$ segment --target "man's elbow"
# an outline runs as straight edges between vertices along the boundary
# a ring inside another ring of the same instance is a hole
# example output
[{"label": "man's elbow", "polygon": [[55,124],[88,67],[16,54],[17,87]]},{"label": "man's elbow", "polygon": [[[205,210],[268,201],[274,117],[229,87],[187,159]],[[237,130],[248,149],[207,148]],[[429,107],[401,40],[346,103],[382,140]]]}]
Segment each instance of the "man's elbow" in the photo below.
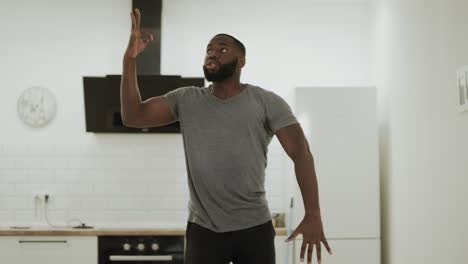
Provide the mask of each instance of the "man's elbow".
[{"label": "man's elbow", "polygon": [[124,126],[132,128],[141,128],[141,127],[138,123],[137,119],[134,117],[132,117],[127,114],[122,114],[121,119]]},{"label": "man's elbow", "polygon": [[138,127],[134,124],[136,123],[129,122],[128,120],[122,119],[122,122],[125,127],[133,128],[137,128]]},{"label": "man's elbow", "polygon": [[294,163],[307,162],[313,161],[313,157],[308,147],[308,146],[305,148],[303,148],[294,152],[290,153],[290,157],[291,159]]}]

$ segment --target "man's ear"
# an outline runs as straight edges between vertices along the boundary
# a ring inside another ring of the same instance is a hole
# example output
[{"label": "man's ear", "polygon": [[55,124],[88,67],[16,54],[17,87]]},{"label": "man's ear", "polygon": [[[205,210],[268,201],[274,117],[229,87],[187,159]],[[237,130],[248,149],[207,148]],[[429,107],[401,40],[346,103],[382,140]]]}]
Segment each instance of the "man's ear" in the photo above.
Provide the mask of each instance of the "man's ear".
[{"label": "man's ear", "polygon": [[245,62],[245,57],[241,57],[240,60],[241,66],[244,67],[246,60]]}]

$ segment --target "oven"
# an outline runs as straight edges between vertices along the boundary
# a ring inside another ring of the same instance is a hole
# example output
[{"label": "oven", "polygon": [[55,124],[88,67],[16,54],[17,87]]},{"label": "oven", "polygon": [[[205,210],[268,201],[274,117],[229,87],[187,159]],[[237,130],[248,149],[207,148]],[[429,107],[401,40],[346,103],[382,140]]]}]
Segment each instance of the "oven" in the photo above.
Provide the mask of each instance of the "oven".
[{"label": "oven", "polygon": [[184,264],[184,236],[148,236],[98,236],[98,264],[113,264],[117,263],[126,264],[150,264],[154,263],[161,264]]}]

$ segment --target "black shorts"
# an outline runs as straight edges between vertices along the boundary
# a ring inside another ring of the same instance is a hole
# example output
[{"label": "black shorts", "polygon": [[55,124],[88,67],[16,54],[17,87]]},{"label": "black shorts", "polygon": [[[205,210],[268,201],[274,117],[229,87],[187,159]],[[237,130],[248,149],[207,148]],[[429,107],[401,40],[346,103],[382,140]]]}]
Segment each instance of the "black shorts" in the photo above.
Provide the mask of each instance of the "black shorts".
[{"label": "black shorts", "polygon": [[212,231],[194,223],[188,222],[186,234],[185,264],[227,264],[231,262],[234,264],[275,264],[275,250],[274,243],[275,231],[271,221],[263,224],[243,230],[221,233]]}]

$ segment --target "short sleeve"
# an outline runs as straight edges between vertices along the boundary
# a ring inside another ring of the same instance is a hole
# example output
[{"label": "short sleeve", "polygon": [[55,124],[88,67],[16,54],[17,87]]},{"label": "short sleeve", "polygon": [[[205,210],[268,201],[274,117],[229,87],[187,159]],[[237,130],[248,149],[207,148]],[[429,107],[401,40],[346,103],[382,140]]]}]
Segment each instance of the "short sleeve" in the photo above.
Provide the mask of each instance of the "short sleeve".
[{"label": "short sleeve", "polygon": [[266,105],[266,118],[267,124],[272,133],[276,133],[280,129],[287,126],[294,124],[298,122],[296,118],[292,112],[290,107],[285,100],[278,95],[272,92],[268,92],[267,96]]},{"label": "short sleeve", "polygon": [[181,120],[180,119],[180,106],[182,99],[183,95],[184,95],[187,88],[188,87],[183,87],[170,91],[163,95],[163,96],[166,100],[169,106],[171,112],[176,120],[177,121]]}]

